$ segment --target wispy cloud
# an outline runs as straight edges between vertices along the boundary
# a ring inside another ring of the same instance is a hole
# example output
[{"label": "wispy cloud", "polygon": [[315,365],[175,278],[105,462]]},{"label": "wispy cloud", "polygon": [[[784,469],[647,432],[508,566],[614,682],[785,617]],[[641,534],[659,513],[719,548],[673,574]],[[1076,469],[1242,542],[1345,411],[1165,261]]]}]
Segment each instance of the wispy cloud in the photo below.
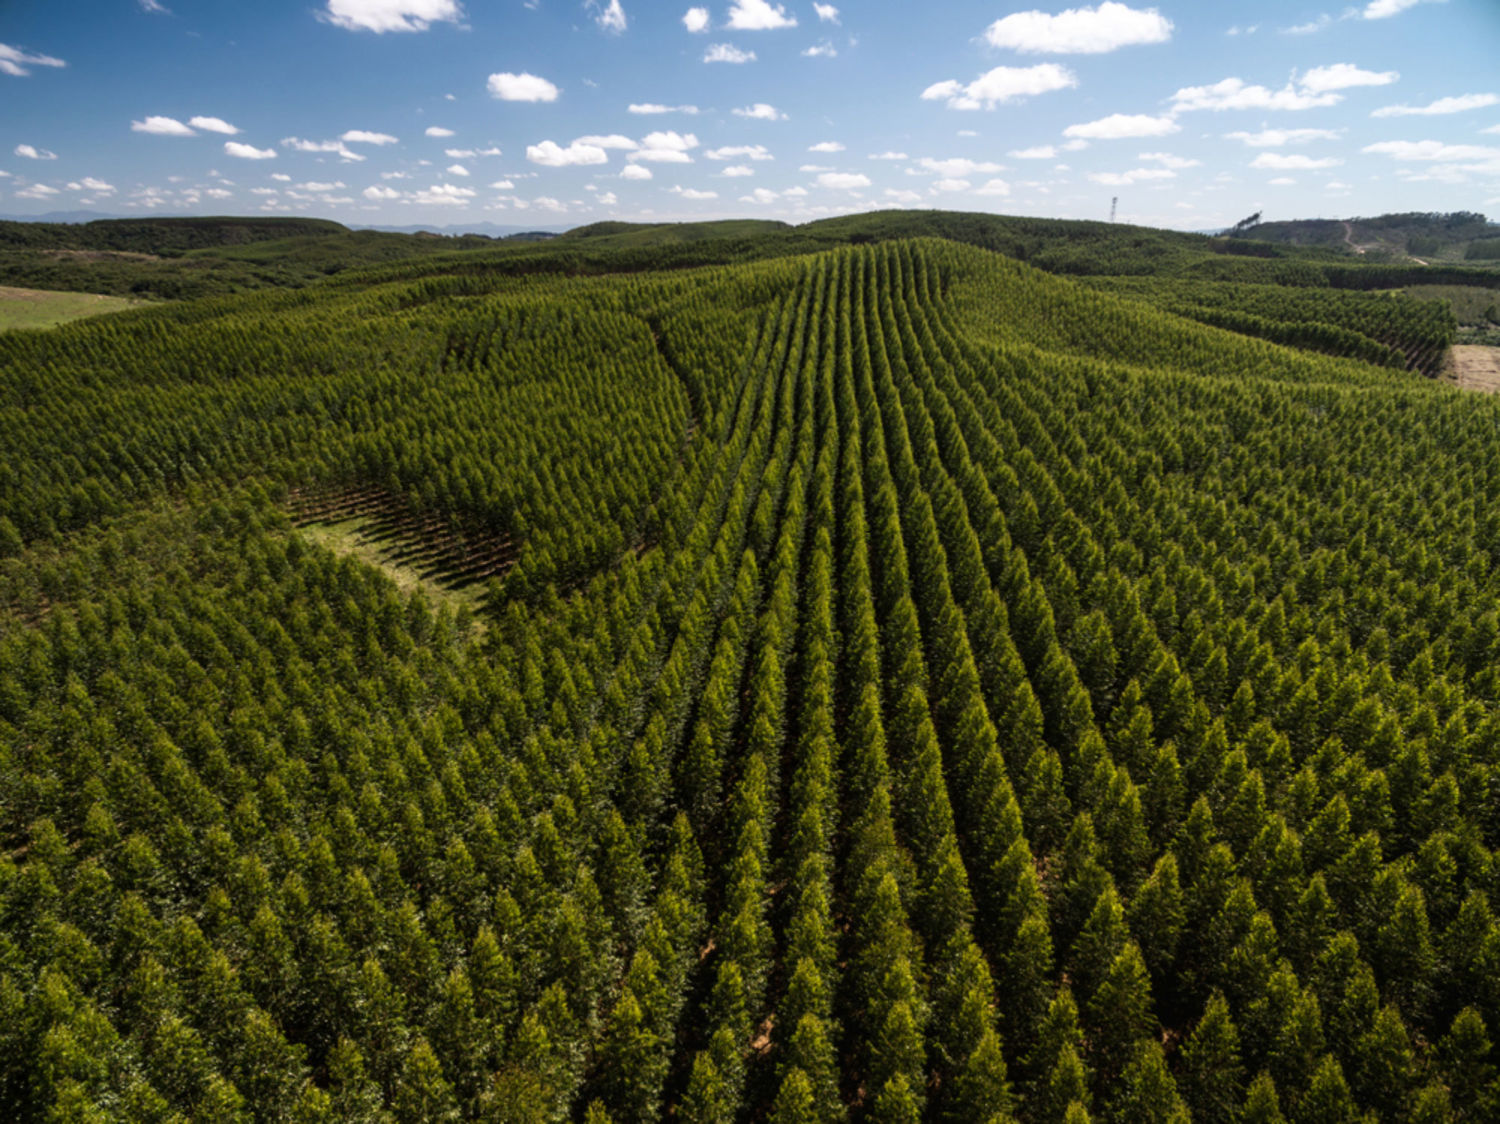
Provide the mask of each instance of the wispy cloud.
[{"label": "wispy cloud", "polygon": [[32,67],[62,68],[67,65],[63,60],[50,56],[32,53],[0,42],[0,72],[15,77],[24,77],[30,75]]},{"label": "wispy cloud", "polygon": [[1453,114],[1500,104],[1500,97],[1493,93],[1452,96],[1438,99],[1425,106],[1391,105],[1374,110],[1370,116],[1378,118],[1412,116],[1432,116]]}]

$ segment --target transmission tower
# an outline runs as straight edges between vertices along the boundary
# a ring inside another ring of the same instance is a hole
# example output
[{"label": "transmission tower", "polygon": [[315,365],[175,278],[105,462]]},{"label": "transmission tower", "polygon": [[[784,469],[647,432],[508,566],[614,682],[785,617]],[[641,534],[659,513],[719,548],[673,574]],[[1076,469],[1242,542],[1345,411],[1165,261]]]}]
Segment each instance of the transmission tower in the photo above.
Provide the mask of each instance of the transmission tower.
[{"label": "transmission tower", "polygon": [[1116,216],[1118,201],[1118,197],[1113,197],[1112,200],[1110,216],[1110,222],[1113,223],[1116,221]]}]

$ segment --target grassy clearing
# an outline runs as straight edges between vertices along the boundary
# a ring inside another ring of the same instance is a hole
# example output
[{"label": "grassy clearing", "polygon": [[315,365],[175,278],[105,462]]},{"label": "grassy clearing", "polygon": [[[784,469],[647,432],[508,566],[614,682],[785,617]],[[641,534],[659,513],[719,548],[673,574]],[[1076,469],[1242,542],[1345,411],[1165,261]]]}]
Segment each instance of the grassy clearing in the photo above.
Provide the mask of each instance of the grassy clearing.
[{"label": "grassy clearing", "polygon": [[1433,285],[1407,287],[1404,292],[1419,299],[1449,301],[1456,317],[1461,325],[1482,326],[1488,322],[1487,314],[1500,308],[1500,289],[1478,287]]},{"label": "grassy clearing", "polygon": [[0,330],[19,328],[48,328],[79,319],[136,307],[146,302],[122,298],[83,293],[62,292],[6,287],[0,286]]},{"label": "grassy clearing", "polygon": [[356,517],[329,523],[315,523],[299,526],[298,532],[313,543],[376,568],[388,576],[404,595],[421,589],[434,604],[446,604],[456,613],[464,608],[476,614],[483,608],[485,583],[452,584],[439,573],[403,562],[398,556],[405,543],[373,534],[374,520],[367,517]]}]

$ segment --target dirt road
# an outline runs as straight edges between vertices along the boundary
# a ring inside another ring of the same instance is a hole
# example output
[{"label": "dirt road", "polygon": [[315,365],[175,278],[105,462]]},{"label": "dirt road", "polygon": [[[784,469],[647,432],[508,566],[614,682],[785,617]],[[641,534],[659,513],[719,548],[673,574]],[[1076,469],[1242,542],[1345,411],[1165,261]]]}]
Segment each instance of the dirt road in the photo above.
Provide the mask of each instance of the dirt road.
[{"label": "dirt road", "polygon": [[1500,348],[1474,345],[1456,345],[1451,348],[1442,376],[1445,380],[1456,383],[1460,388],[1489,393],[1500,392]]}]

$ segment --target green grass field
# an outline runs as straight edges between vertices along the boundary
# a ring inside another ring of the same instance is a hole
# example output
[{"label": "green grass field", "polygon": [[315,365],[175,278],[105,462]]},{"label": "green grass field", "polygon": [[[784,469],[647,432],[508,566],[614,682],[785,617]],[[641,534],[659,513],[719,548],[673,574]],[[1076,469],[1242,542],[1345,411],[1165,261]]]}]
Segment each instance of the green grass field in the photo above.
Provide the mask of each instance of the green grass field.
[{"label": "green grass field", "polygon": [[17,328],[47,328],[83,318],[139,306],[145,302],[124,298],[82,293],[58,292],[0,286],[0,331]]},{"label": "green grass field", "polygon": [[1500,290],[1476,286],[1433,285],[1407,287],[1404,291],[1410,295],[1424,300],[1448,300],[1460,325],[1481,326],[1488,322],[1488,313],[1500,307]]},{"label": "green grass field", "polygon": [[371,520],[362,516],[331,523],[314,523],[299,527],[300,532],[307,540],[343,556],[351,557],[379,570],[392,580],[404,595],[420,590],[436,604],[445,604],[456,612],[463,608],[477,613],[484,605],[485,587],[481,584],[456,585],[418,567],[399,560],[398,544],[377,534]]}]

